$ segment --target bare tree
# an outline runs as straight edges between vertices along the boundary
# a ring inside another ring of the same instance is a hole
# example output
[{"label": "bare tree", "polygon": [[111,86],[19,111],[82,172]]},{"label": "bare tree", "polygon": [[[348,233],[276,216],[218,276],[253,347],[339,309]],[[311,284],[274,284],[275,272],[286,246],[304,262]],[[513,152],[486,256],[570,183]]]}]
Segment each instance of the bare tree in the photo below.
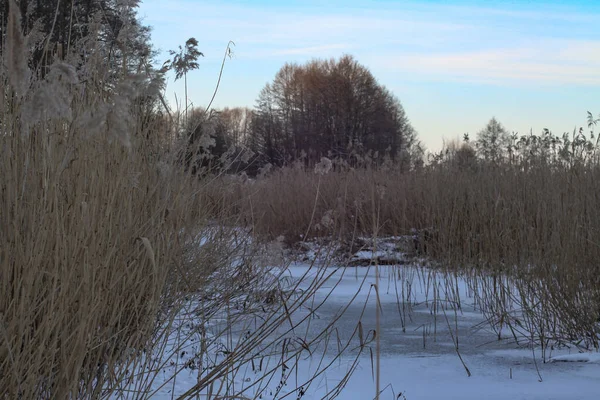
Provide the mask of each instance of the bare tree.
[{"label": "bare tree", "polygon": [[250,133],[256,151],[263,154],[265,161],[278,166],[302,157],[308,165],[317,162],[324,156],[351,161],[363,160],[366,155],[381,162],[386,155],[394,160],[412,144],[417,145],[416,135],[399,100],[377,82],[370,71],[350,56],[345,56],[337,60],[315,60],[303,65],[285,64],[276,75],[273,81],[265,86],[258,99],[256,112]]},{"label": "bare tree", "polygon": [[476,148],[479,154],[484,160],[496,163],[500,162],[506,155],[511,141],[510,135],[503,125],[494,118],[492,118],[485,127],[477,133]]}]

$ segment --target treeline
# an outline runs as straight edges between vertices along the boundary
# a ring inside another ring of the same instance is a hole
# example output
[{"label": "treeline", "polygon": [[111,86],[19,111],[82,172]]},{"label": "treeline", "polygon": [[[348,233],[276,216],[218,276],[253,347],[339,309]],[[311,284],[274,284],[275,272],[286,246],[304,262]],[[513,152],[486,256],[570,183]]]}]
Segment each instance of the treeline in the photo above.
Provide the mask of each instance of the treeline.
[{"label": "treeline", "polygon": [[[408,170],[422,161],[423,149],[401,103],[393,94],[377,81],[370,71],[348,55],[336,60],[314,60],[303,65],[287,63],[261,91],[253,109],[191,110],[184,106],[180,112],[172,111],[161,94],[168,70],[173,69],[179,77],[198,67],[198,57],[203,54],[194,46],[194,52],[187,46],[169,54],[176,57],[164,63],[162,69],[153,67],[157,60],[150,38],[151,28],[142,24],[137,14],[139,0],[75,0],[67,2],[56,0],[23,0],[16,3],[23,17],[20,22],[28,50],[22,57],[35,76],[21,77],[19,97],[32,103],[33,81],[43,85],[46,76],[66,66],[76,71],[81,92],[87,94],[93,102],[103,99],[95,108],[100,112],[119,114],[111,125],[120,125],[126,120],[128,131],[137,132],[141,140],[153,140],[162,144],[175,142],[180,148],[180,158],[188,170],[197,173],[199,169],[216,167],[255,173],[266,165],[278,167],[300,162],[307,166],[317,164],[323,156],[351,166],[393,162]],[[160,138],[150,137],[145,128],[163,119],[166,126],[177,126],[176,130],[167,132]],[[8,8],[10,0],[1,0],[0,16],[4,27],[8,25]],[[2,40],[0,52],[4,57],[14,51]],[[130,98],[127,104],[114,104],[116,98]],[[55,116],[62,116],[59,109]]]},{"label": "treeline", "polygon": [[[151,125],[163,119],[168,112],[162,93],[168,68],[159,69],[154,67],[156,54],[150,38],[151,28],[143,24],[138,15],[139,0],[19,0],[0,0],[0,21],[2,28],[2,39],[0,43],[0,55],[10,73],[1,75],[4,85],[10,84],[15,90],[13,94],[3,93],[1,112],[23,112],[22,123],[32,126],[43,119],[72,118],[78,123],[84,120],[94,119],[89,131],[110,130],[118,141],[128,144],[134,135],[145,141],[158,139],[155,134],[150,134]],[[73,108],[74,97],[92,106],[86,115]],[[67,90],[56,85],[57,79],[70,82]],[[19,18],[9,12],[9,4],[19,9]],[[51,110],[41,114],[42,105],[51,105]]]},{"label": "treeline", "polygon": [[[445,145],[442,151],[426,154],[399,100],[376,81],[369,71],[350,56],[344,56],[338,60],[315,60],[303,65],[285,64],[261,92],[254,109],[245,108],[227,109],[207,113],[202,110],[194,110],[189,122],[189,145],[196,142],[197,167],[218,166],[229,170],[255,173],[266,165],[280,167],[296,163],[311,168],[324,157],[331,159],[335,166],[350,167],[380,166],[384,164],[405,171],[428,167],[457,167],[463,169],[477,169],[487,167],[513,166],[526,170],[536,167],[571,167],[599,165],[600,159],[600,136],[594,133],[594,128],[600,120],[588,112],[587,129],[581,128],[558,135],[545,128],[539,133],[521,134],[509,131],[494,117],[472,139],[469,134],[464,134],[462,142],[453,141]],[[188,153],[188,164],[193,157]]]},{"label": "treeline", "polygon": [[[271,83],[266,84],[258,97],[255,109],[242,108],[215,110],[209,113],[201,109],[194,109],[188,119],[189,144],[193,150],[187,150],[187,166],[195,159],[194,171],[200,166],[215,165],[226,154],[246,159],[243,167],[254,172],[266,165],[279,167],[299,162],[311,167],[325,157],[350,166],[361,166],[386,162],[396,163],[407,170],[421,162],[423,150],[415,132],[399,100],[375,79],[368,69],[361,65],[352,56],[344,56],[338,60],[314,60],[304,65],[287,64],[282,67]],[[239,157],[245,150],[252,156]],[[235,168],[243,166],[238,162],[234,162]]]},{"label": "treeline", "polygon": [[451,142],[440,152],[429,154],[428,165],[435,167],[447,167],[452,166],[464,169],[479,169],[487,166],[496,167],[511,166],[526,170],[533,168],[561,168],[594,167],[600,165],[600,136],[593,131],[600,120],[600,115],[597,119],[588,111],[587,130],[581,127],[570,132],[566,132],[561,135],[554,134],[548,129],[543,129],[541,133],[536,134],[532,131],[528,134],[511,133],[496,119],[492,118],[484,128],[477,133],[475,140],[471,140],[469,135],[465,134],[461,143]]},{"label": "treeline", "polygon": [[[278,167],[299,163],[310,168],[326,156],[336,165],[355,167],[391,164],[402,170],[409,170],[429,165],[457,165],[462,168],[475,168],[484,165],[519,165],[526,168],[536,165],[554,165],[571,166],[598,162],[598,138],[591,130],[597,122],[590,113],[588,120],[589,132],[582,129],[560,135],[545,130],[538,134],[510,133],[494,118],[472,139],[466,134],[462,143],[451,143],[440,152],[427,155],[399,99],[377,81],[370,71],[349,55],[336,59],[314,60],[304,64],[286,63],[259,94],[254,108],[227,108],[219,110],[190,109],[180,113],[171,111],[162,94],[168,70],[174,68],[179,75],[197,68],[197,55],[184,53],[180,59],[168,61],[162,69],[155,68],[156,56],[150,37],[151,28],[142,24],[137,14],[139,0],[74,0],[67,2],[56,0],[23,0],[15,2],[24,17],[18,22],[24,32],[28,51],[23,57],[37,76],[37,85],[45,84],[43,78],[54,71],[65,71],[61,63],[76,70],[81,93],[85,93],[95,103],[96,119],[104,120],[106,129],[136,132],[140,140],[151,140],[162,146],[176,142],[180,149],[180,159],[186,169],[196,173],[201,169],[217,168],[254,174],[267,165]],[[13,83],[19,78],[22,91],[17,94],[34,106],[40,99],[27,98],[35,79],[13,75],[5,78]],[[147,129],[158,121],[165,121],[164,127],[176,125],[175,131],[169,130],[159,137],[152,136]],[[3,27],[8,26],[8,0],[0,0],[0,17]],[[0,54],[8,61],[16,59],[7,56],[13,53],[4,39],[0,43]],[[53,117],[61,117],[68,104],[57,106]],[[46,93],[55,100],[60,98],[49,85]]]},{"label": "treeline", "polygon": [[[29,66],[43,76],[48,70],[50,65],[58,61],[67,61],[78,67],[83,66],[90,58],[99,57],[108,73],[103,78],[112,84],[119,74],[125,73],[130,74],[143,73],[150,66],[154,56],[150,36],[151,28],[142,24],[137,14],[140,0],[74,0],[70,1],[50,0],[21,0],[16,3],[22,16],[20,24],[29,46]],[[9,0],[1,0],[0,5],[0,16],[3,28],[7,26],[8,18]],[[7,43],[3,40],[0,46],[0,53],[5,54]]]},{"label": "treeline", "polygon": [[318,162],[323,157],[345,160],[351,163],[366,155],[378,158],[388,157],[393,160],[399,160],[414,143],[416,135],[399,100],[384,87],[378,83],[368,69],[361,65],[349,55],[337,60],[315,60],[305,65],[287,64],[282,67],[272,83],[266,85],[259,95],[250,138],[250,146],[261,154],[264,161],[278,166],[301,158],[310,163]]}]

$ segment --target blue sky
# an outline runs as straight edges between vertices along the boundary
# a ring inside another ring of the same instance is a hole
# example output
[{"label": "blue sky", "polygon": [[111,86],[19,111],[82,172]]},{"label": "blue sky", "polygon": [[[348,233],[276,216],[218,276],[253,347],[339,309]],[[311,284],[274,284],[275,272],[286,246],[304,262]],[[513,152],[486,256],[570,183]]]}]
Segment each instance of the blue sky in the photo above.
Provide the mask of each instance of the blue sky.
[{"label": "blue sky", "polygon": [[[166,60],[170,49],[175,49],[190,37],[198,38],[200,50],[206,55],[200,61],[200,69],[188,74],[189,99],[197,106],[206,105],[212,95],[227,42],[231,39],[236,44],[233,58],[227,61],[220,88],[214,103],[214,107],[253,106],[260,90],[270,81],[285,62],[305,62],[315,58],[328,58],[351,54],[400,99],[422,142],[431,150],[440,150],[444,140],[456,139],[466,132],[473,136],[494,116],[511,131],[522,133],[538,132],[547,127],[558,134],[585,125],[586,112],[600,113],[600,1],[477,1],[473,0],[435,1],[350,0],[318,1],[263,0],[259,1],[143,0],[139,12],[145,24],[153,27],[153,43],[163,52],[159,59]],[[183,98],[183,82],[171,79],[167,91],[170,102]]]}]

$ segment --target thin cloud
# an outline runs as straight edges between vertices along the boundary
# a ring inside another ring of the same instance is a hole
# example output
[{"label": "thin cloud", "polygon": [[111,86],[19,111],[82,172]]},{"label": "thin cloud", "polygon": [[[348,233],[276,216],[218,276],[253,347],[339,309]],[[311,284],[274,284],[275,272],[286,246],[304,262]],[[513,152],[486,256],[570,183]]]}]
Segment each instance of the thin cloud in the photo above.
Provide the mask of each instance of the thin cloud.
[{"label": "thin cloud", "polygon": [[301,47],[297,47],[286,49],[277,50],[273,53],[276,55],[302,55],[307,56],[328,55],[333,52],[346,51],[352,47],[348,44],[330,44],[328,45],[315,46]]},{"label": "thin cloud", "polygon": [[[529,5],[524,1],[467,6],[459,1],[437,2],[360,0],[347,2],[337,7],[315,0],[267,5],[260,1],[252,2],[188,0],[144,0],[140,5],[140,15],[145,17],[145,23],[154,27],[152,38],[157,47],[164,50],[175,49],[191,36],[196,37],[205,56],[190,82],[189,94],[198,104],[209,99],[215,77],[219,75],[224,49],[228,39],[236,42],[234,59],[226,63],[226,77],[221,84],[215,106],[252,105],[266,82],[270,81],[284,62],[303,62],[313,57],[328,58],[344,53],[352,54],[384,84],[400,96],[416,128],[421,131],[423,140],[435,149],[436,132],[473,132],[482,122],[469,122],[467,115],[498,115],[505,124],[514,128],[536,126],[563,129],[563,122],[578,121],[580,111],[595,103],[594,90],[600,85],[600,30],[596,29],[600,17],[599,6],[570,4],[558,6],[546,2]],[[183,82],[170,79],[168,93],[183,93]],[[444,118],[431,118],[432,111]],[[467,94],[462,98],[460,92],[463,88]]]},{"label": "thin cloud", "polygon": [[377,61],[380,67],[408,71],[422,76],[430,76],[440,79],[481,83],[504,83],[508,82],[519,83],[523,82],[553,84],[577,84],[600,85],[600,42],[559,40],[534,47],[521,47],[463,52],[445,52],[437,54],[423,54],[415,53],[383,58]]},{"label": "thin cloud", "polygon": [[[159,47],[171,48],[177,45],[165,43],[184,40],[190,35],[209,46],[217,38],[221,41],[225,38],[234,40],[239,46],[253,47],[252,53],[267,56],[274,54],[285,54],[290,49],[299,48],[324,48],[329,45],[335,51],[337,43],[352,43],[355,49],[378,47],[389,45],[426,45],[462,35],[469,27],[453,22],[436,20],[430,16],[408,10],[377,11],[365,10],[358,15],[344,9],[307,10],[271,9],[264,7],[254,7],[223,5],[218,7],[200,2],[191,2],[179,0],[171,0],[168,7],[163,8],[163,1],[147,0],[142,5],[142,15],[146,15],[146,22],[155,26],[154,39],[159,43]],[[256,51],[258,47],[274,49],[276,51]],[[286,54],[297,54],[293,51]]]},{"label": "thin cloud", "polygon": [[[596,21],[600,14],[592,12],[585,13],[566,8],[515,9],[415,3],[391,4],[364,9],[356,8],[273,7],[224,3],[218,6],[200,1],[178,0],[147,0],[142,3],[142,13],[148,16],[147,23],[155,25],[154,38],[159,48],[171,50],[191,36],[198,38],[205,56],[204,63],[219,63],[224,43],[231,38],[236,44],[236,56],[240,60],[269,63],[279,63],[315,57],[327,58],[344,52],[353,54],[368,67],[383,71],[406,71],[408,79],[443,80],[484,83],[519,83],[524,82],[554,84],[600,84],[600,35],[595,35],[587,22]],[[545,29],[549,23],[552,30]]]},{"label": "thin cloud", "polygon": [[450,4],[441,4],[428,4],[418,8],[424,11],[434,11],[445,15],[454,18],[456,17],[474,19],[502,18],[514,20],[514,19],[535,21],[546,20],[559,21],[573,23],[596,23],[598,19],[598,8],[594,9],[588,8],[586,13],[578,12],[567,6],[561,6],[535,3],[527,9],[527,4],[521,4],[515,7],[509,3],[503,7],[478,6]]}]

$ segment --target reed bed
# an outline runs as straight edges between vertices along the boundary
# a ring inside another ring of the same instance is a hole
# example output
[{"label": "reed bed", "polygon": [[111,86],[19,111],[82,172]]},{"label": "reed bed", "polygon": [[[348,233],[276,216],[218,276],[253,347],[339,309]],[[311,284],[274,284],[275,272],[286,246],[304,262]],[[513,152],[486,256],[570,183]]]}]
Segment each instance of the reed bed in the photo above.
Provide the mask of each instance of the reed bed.
[{"label": "reed bed", "polygon": [[[264,172],[255,179],[218,172],[194,175],[180,163],[187,140],[179,140],[181,123],[141,104],[152,93],[140,92],[140,77],[124,74],[105,86],[108,70],[93,41],[85,42],[86,64],[75,68],[67,56],[48,63],[43,72],[29,67],[27,40],[21,31],[19,10],[11,0],[0,80],[0,399],[109,398],[116,394],[126,398],[149,398],[159,390],[155,383],[167,360],[177,358],[187,334],[199,336],[198,381],[181,398],[199,395],[215,398],[241,396],[244,389],[234,385],[240,366],[253,365],[259,352],[273,362],[257,381],[258,395],[271,389],[272,377],[300,360],[300,354],[331,340],[335,319],[317,337],[300,337],[293,331],[313,315],[309,312],[293,323],[291,316],[307,307],[318,309],[312,298],[329,275],[321,268],[307,289],[285,281],[281,246],[318,238],[334,239],[351,245],[357,237],[414,236],[414,251],[445,272],[443,287],[430,279],[436,275],[424,269],[405,277],[399,270],[398,304],[404,320],[410,317],[411,286],[416,278],[432,286],[433,305],[459,310],[460,302],[452,277],[465,276],[483,312],[501,336],[510,331],[516,341],[526,338],[530,344],[570,343],[598,347],[598,321],[600,306],[600,213],[600,170],[592,165],[546,166],[491,165],[478,168],[431,166],[407,172],[388,167],[353,170],[324,160],[314,170],[297,166]],[[373,333],[364,335],[357,320],[358,351],[353,366],[372,340]],[[228,357],[215,360],[211,349],[228,344]],[[349,375],[331,389],[331,398],[338,395]],[[176,369],[163,385],[174,385],[181,370]],[[326,266],[331,260],[331,249],[322,248]],[[351,347],[352,339],[338,345],[341,353]],[[242,338],[238,334],[240,327],[250,332]],[[315,373],[321,375],[329,363]]]},{"label": "reed bed", "polygon": [[370,237],[413,235],[416,252],[427,256],[434,264],[450,271],[469,271],[482,281],[491,276],[498,277],[496,290],[484,301],[490,304],[497,293],[508,290],[500,277],[507,276],[516,281],[511,290],[519,292],[521,299],[529,299],[522,306],[544,314],[538,324],[553,322],[555,336],[564,339],[584,338],[597,347],[598,341],[598,319],[600,315],[600,215],[597,211],[600,206],[600,170],[593,166],[578,165],[566,167],[542,165],[524,168],[514,165],[490,165],[477,168],[460,168],[452,165],[427,167],[417,171],[403,172],[388,167],[357,170],[334,170],[324,175],[299,167],[284,168],[241,184],[229,203],[245,204],[240,209],[244,221],[250,221],[255,231],[271,237],[284,236],[290,244],[316,237],[323,237],[350,242],[359,235]]},{"label": "reed bed", "polygon": [[[111,75],[98,44],[91,39],[61,58],[49,51],[43,69],[31,70],[27,40],[21,30],[19,9],[12,0],[0,74],[0,398],[13,399],[146,398],[156,393],[158,375],[164,376],[165,361],[176,359],[181,349],[170,341],[179,334],[182,321],[200,328],[202,348],[199,354],[198,381],[184,397],[208,392],[214,397],[239,393],[230,384],[235,365],[251,360],[258,349],[279,349],[287,336],[266,337],[289,320],[289,313],[308,302],[319,284],[301,294],[280,283],[281,273],[273,270],[274,261],[257,238],[240,229],[234,203],[223,203],[230,198],[214,197],[215,189],[236,188],[210,176],[200,177],[187,172],[179,159],[187,140],[181,140],[179,118],[170,118],[143,102],[156,97],[157,82],[147,75]],[[255,323],[256,332],[232,345],[232,330],[259,314],[262,324]],[[218,332],[206,335],[206,326],[243,297],[244,311],[230,312]],[[221,345],[230,340],[233,357],[207,362],[212,343]],[[272,369],[290,360],[274,350]],[[163,384],[174,385],[182,368],[177,367]],[[305,348],[284,350],[292,359]],[[81,62],[81,54],[86,54],[85,65],[70,64],[70,60]]]}]

